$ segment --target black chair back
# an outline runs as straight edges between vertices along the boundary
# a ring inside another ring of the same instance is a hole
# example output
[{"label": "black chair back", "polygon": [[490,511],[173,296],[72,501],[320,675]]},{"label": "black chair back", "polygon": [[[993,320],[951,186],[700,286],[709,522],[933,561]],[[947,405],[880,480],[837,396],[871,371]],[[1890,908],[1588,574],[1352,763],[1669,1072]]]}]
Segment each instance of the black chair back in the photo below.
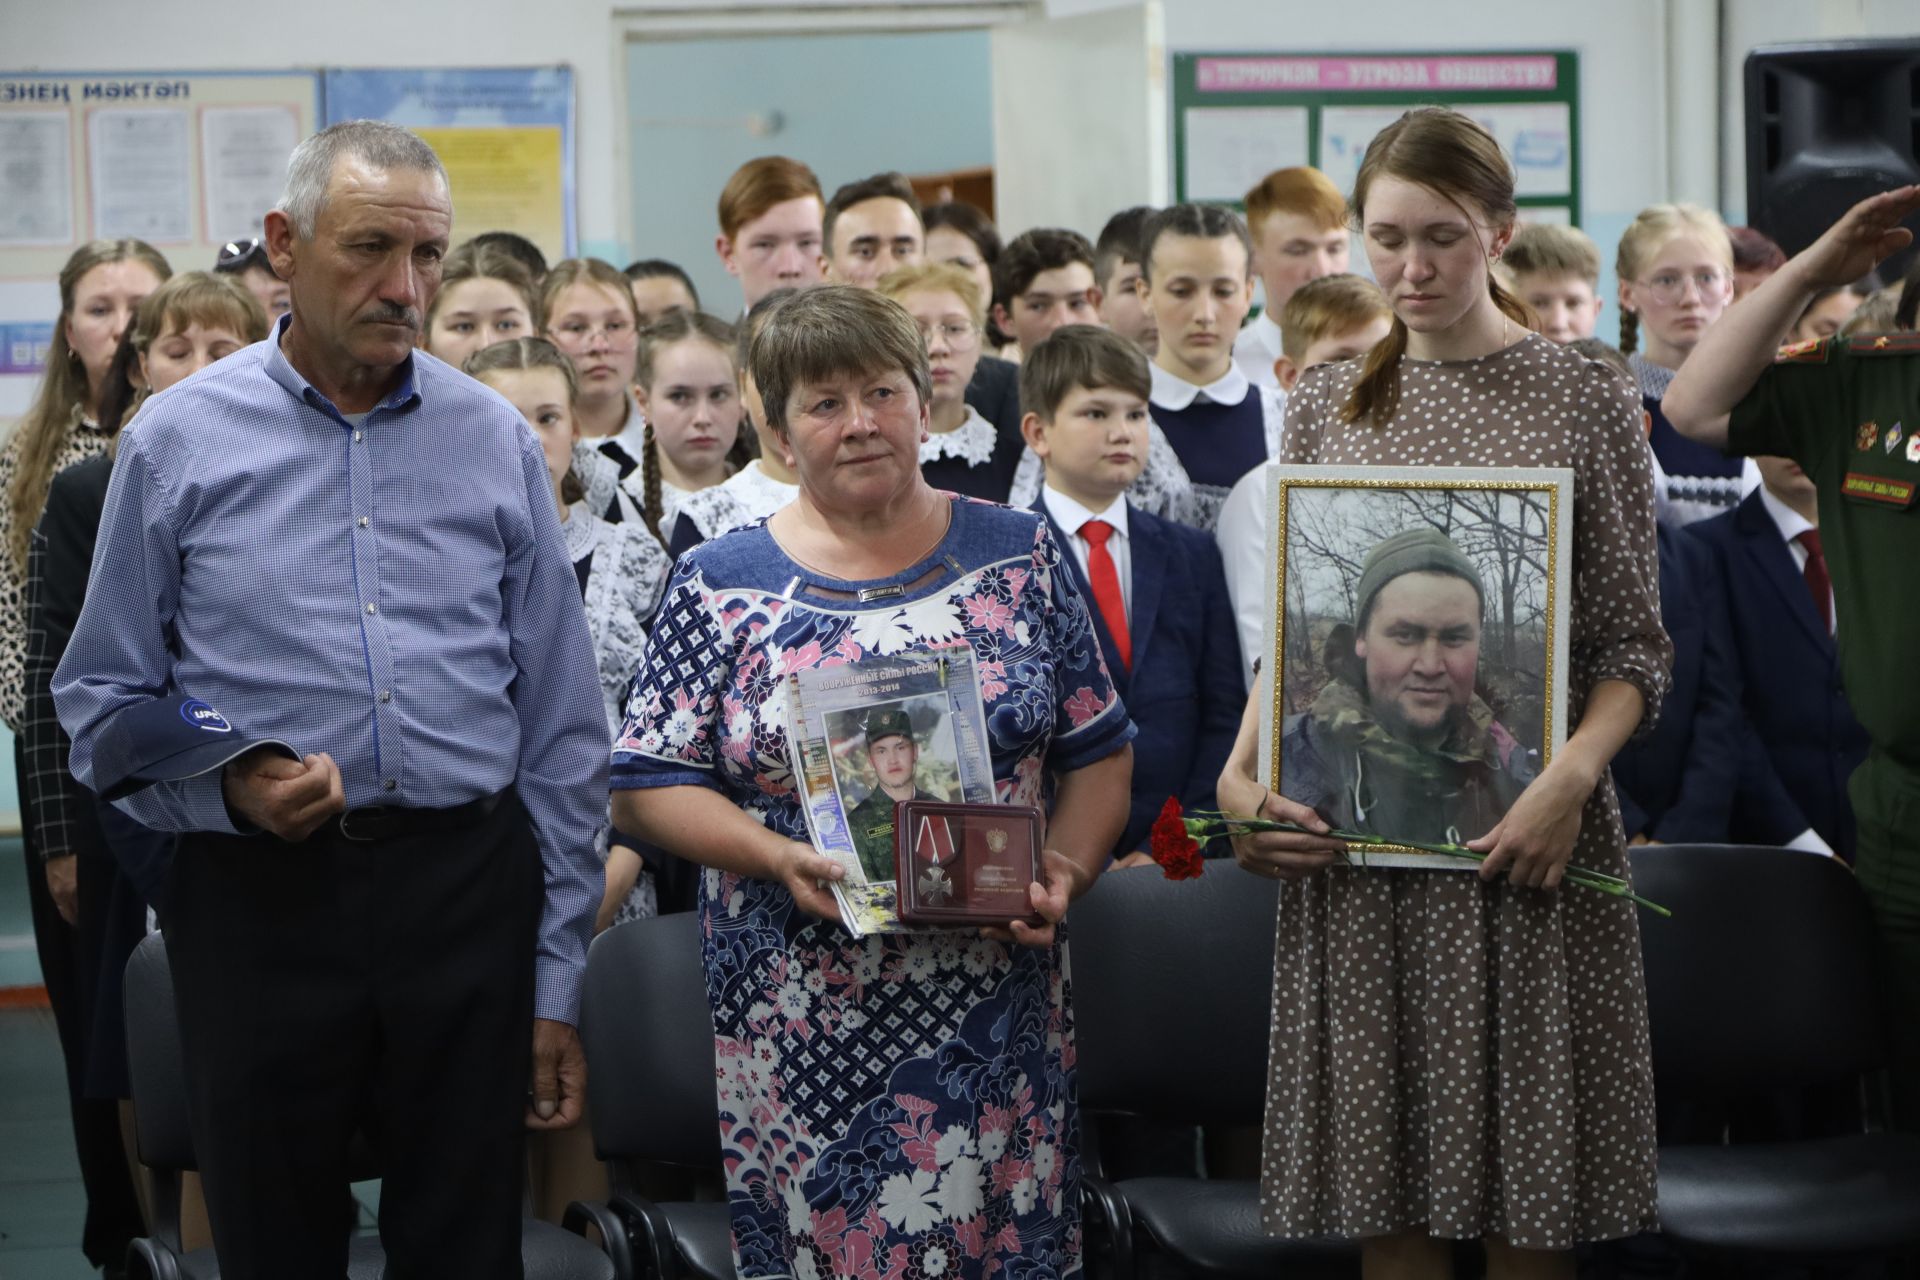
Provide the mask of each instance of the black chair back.
[{"label": "black chair back", "polygon": [[159,1170],[188,1170],[196,1168],[189,1120],[184,1055],[177,1026],[173,984],[162,937],[151,933],[136,946],[125,971],[124,1002],[130,1077],[137,1127],[138,1154],[142,1163]]},{"label": "black chair back", "polygon": [[1198,880],[1168,881],[1157,866],[1110,872],[1069,912],[1068,929],[1080,1103],[1089,1110],[1128,1113],[1180,1124],[1259,1123],[1264,1112],[1271,1020],[1278,884],[1244,872],[1230,861],[1212,860]]},{"label": "black chair back", "polygon": [[1630,860],[1636,891],[1673,909],[1671,920],[1641,913],[1640,927],[1646,970],[1655,1076],[1663,1095],[1718,1098],[1866,1075],[1887,1065],[1873,919],[1860,887],[1844,863],[1823,855],[1780,848],[1701,845],[1636,847]]},{"label": "black chair back", "polygon": [[589,1065],[588,1098],[596,1149],[604,1161],[639,1160],[711,1170],[721,1169],[713,1031],[702,968],[698,914],[681,913],[631,922],[600,934],[590,949],[583,1003],[582,1034]]}]

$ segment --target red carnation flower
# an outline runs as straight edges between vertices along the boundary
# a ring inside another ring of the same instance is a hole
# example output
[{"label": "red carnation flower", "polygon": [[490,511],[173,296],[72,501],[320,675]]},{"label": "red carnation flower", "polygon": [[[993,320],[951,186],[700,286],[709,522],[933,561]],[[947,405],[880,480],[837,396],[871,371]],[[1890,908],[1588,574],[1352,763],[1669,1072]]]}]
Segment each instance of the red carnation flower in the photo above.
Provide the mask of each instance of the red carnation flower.
[{"label": "red carnation flower", "polygon": [[1177,880],[1197,877],[1204,872],[1204,860],[1199,843],[1191,833],[1183,816],[1183,810],[1177,798],[1169,797],[1152,827],[1150,835],[1150,856],[1162,868],[1166,878]]}]

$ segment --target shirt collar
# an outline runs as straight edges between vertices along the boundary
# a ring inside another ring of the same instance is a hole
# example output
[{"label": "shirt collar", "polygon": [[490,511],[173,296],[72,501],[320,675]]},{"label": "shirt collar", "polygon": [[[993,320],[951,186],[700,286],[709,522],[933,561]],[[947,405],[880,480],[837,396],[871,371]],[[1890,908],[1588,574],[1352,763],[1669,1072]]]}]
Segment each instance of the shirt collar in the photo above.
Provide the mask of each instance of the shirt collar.
[{"label": "shirt collar", "polygon": [[[281,342],[293,318],[290,313],[280,317],[265,343],[264,369],[268,376],[296,398],[313,407],[322,408],[337,417],[341,412],[287,361]],[[412,408],[422,402],[419,381],[418,352],[410,352],[403,362],[400,384],[374,408],[379,410],[396,411]]]},{"label": "shirt collar", "polygon": [[1788,506],[1762,485],[1758,491],[1763,506],[1773,521],[1784,541],[1792,544],[1802,533],[1817,528],[1814,524]]},{"label": "shirt collar", "polygon": [[1128,504],[1124,493],[1115,498],[1105,510],[1094,512],[1048,484],[1042,488],[1042,499],[1048,513],[1068,535],[1077,536],[1081,526],[1089,520],[1099,519],[1111,526],[1115,535],[1124,540],[1128,535]]},{"label": "shirt collar", "polygon": [[1152,405],[1172,411],[1184,410],[1201,398],[1213,403],[1231,406],[1241,404],[1251,387],[1248,379],[1237,363],[1229,362],[1226,373],[1218,380],[1205,386],[1197,386],[1165,370],[1156,363],[1150,365],[1151,383],[1149,400]]},{"label": "shirt collar", "polygon": [[1282,351],[1282,333],[1274,317],[1273,310],[1269,308],[1263,310],[1250,324],[1258,335],[1256,340],[1277,357]]}]

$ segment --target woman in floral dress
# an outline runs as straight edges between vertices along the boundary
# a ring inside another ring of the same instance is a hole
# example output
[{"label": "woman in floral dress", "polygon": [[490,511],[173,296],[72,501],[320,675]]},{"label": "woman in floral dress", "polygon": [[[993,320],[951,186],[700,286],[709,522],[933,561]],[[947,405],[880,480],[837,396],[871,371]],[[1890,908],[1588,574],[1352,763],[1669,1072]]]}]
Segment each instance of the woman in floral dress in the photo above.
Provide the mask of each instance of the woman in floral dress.
[{"label": "woman in floral dress", "polygon": [[[1558,886],[1569,862],[1626,875],[1625,839],[1607,764],[1635,729],[1650,723],[1668,683],[1671,647],[1659,621],[1650,461],[1637,398],[1616,374],[1527,331],[1528,312],[1489,277],[1515,223],[1512,169],[1489,134],[1463,114],[1427,107],[1409,112],[1370,143],[1352,197],[1372,269],[1395,307],[1394,329],[1367,357],[1318,368],[1289,397],[1285,462],[1378,466],[1556,467],[1574,472],[1567,740],[1491,831],[1463,833],[1488,857],[1479,872],[1332,868],[1339,845],[1321,837],[1271,834],[1236,842],[1243,867],[1292,880],[1281,891],[1261,1210],[1269,1232],[1360,1238],[1368,1277],[1446,1276],[1449,1239],[1483,1239],[1492,1278],[1574,1276],[1573,1245],[1649,1231],[1655,1224],[1655,1138],[1646,1002],[1634,906],[1614,897]],[[1220,786],[1221,807],[1328,829],[1313,810],[1267,791],[1254,777],[1252,708]]]},{"label": "woman in floral dress", "polygon": [[[931,381],[919,328],[899,305],[864,290],[825,286],[784,303],[753,343],[752,365],[770,423],[790,447],[802,489],[792,506],[693,549],[680,561],[635,680],[612,762],[617,824],[703,866],[700,907],[736,1265],[740,1276],[1055,1277],[1081,1270],[1073,1038],[1061,920],[1070,899],[1090,886],[1125,817],[1133,730],[1103,665],[1086,608],[1038,516],[933,491],[918,473]],[[1043,926],[850,937],[824,882],[842,872],[806,842],[785,726],[785,677],[797,670],[966,644],[981,676],[998,801],[1050,808],[1044,878],[1030,892]]]}]

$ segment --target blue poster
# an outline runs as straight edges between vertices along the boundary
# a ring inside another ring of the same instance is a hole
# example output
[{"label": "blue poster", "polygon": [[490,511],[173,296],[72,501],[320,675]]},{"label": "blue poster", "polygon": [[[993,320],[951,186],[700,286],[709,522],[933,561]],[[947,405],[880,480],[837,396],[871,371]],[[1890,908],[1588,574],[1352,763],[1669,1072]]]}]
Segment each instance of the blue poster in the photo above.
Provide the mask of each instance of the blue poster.
[{"label": "blue poster", "polygon": [[419,131],[440,150],[455,189],[456,239],[485,230],[515,230],[535,240],[551,256],[573,256],[577,251],[574,77],[569,67],[524,68],[327,70],[324,74],[326,123],[365,118],[383,120]]}]

